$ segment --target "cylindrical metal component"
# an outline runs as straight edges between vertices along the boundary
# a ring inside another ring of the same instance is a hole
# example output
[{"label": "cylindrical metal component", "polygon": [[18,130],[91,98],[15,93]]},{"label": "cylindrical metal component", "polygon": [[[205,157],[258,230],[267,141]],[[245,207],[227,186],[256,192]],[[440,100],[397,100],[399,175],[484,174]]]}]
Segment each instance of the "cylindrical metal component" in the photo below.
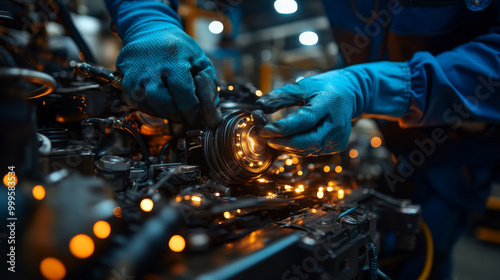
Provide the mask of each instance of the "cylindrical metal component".
[{"label": "cylindrical metal component", "polygon": [[221,124],[218,128],[206,130],[203,137],[203,150],[204,158],[210,171],[210,176],[223,185],[243,183],[256,178],[266,171],[271,164],[274,158],[274,152],[258,134],[258,130],[255,126],[251,114],[242,112],[236,112],[226,116]]},{"label": "cylindrical metal component", "polygon": [[130,160],[122,157],[106,155],[96,162],[96,174],[101,177],[105,179],[109,182],[118,190],[122,190],[127,184],[129,178],[130,168]]},{"label": "cylindrical metal component", "polygon": [[114,156],[106,155],[108,156],[104,156],[98,161],[97,166],[102,169],[104,169],[110,171],[128,171],[130,168],[130,160],[122,157]]}]

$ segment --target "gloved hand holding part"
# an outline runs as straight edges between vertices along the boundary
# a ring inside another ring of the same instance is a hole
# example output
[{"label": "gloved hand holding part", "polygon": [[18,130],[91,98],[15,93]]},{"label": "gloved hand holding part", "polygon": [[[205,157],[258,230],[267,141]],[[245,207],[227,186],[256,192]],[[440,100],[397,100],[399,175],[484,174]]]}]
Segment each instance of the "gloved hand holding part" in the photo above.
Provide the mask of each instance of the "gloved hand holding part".
[{"label": "gloved hand holding part", "polygon": [[216,87],[217,81],[213,66],[196,41],[187,35],[182,29],[178,16],[168,5],[154,1],[125,1],[107,0],[106,3],[116,25],[116,30],[123,42],[124,46],[117,59],[117,68],[124,74],[123,83],[127,103],[131,106],[147,113],[169,119],[174,122],[186,122],[192,125],[198,125],[203,122],[212,127],[218,126],[222,118],[218,107],[219,99]]},{"label": "gloved hand holding part", "polygon": [[410,69],[407,62],[376,62],[351,66],[341,70],[336,70],[305,78],[294,84],[290,84],[266,94],[257,101],[257,106],[266,113],[273,113],[280,109],[298,105],[302,106],[297,111],[279,120],[267,124],[261,131],[261,136],[267,139],[269,145],[273,148],[304,156],[314,156],[331,154],[339,152],[345,149],[351,132],[351,121],[361,116],[381,118],[396,120],[406,113],[409,103],[411,80]]}]

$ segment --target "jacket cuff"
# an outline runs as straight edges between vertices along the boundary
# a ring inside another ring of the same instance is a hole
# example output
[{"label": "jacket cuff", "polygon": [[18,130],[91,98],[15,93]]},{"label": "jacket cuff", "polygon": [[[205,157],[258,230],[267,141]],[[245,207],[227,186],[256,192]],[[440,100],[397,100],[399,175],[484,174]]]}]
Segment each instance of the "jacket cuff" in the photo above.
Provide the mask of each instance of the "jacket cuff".
[{"label": "jacket cuff", "polygon": [[408,63],[410,68],[411,78],[410,103],[408,109],[404,115],[399,121],[399,126],[403,128],[407,128],[420,126],[424,118],[428,88],[426,74],[428,66],[430,66],[427,62],[433,56],[429,53],[425,52],[417,52]]},{"label": "jacket cuff", "polygon": [[124,40],[128,32],[139,26],[141,26],[150,22],[159,22],[168,23],[182,29],[181,21],[175,10],[163,1],[126,1],[128,0],[120,1],[106,0],[106,5],[111,16],[111,25],[112,30],[116,31],[120,38]]}]

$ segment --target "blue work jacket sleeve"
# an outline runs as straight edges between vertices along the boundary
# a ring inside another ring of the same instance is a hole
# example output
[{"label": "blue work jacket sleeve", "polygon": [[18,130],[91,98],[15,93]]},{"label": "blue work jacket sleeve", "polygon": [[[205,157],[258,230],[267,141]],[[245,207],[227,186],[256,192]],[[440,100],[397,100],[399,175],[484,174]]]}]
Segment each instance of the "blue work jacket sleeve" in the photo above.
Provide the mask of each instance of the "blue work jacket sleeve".
[{"label": "blue work jacket sleeve", "polygon": [[480,36],[469,42],[435,56],[427,52],[418,52],[408,62],[411,72],[410,104],[406,114],[398,121],[401,127],[429,126],[452,123],[456,126],[464,122],[473,122],[500,123],[500,27],[492,27],[490,33]]}]

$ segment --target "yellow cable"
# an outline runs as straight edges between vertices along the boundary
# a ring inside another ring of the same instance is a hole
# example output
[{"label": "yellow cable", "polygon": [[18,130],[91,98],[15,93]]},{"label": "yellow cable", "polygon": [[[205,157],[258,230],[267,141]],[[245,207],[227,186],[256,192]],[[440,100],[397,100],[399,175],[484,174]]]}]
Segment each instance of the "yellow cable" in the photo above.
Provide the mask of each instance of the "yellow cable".
[{"label": "yellow cable", "polygon": [[426,243],[426,254],[424,267],[419,277],[418,276],[418,280],[426,280],[428,279],[431,272],[433,262],[434,252],[432,235],[427,225],[423,220],[422,222],[421,229],[425,239]]}]

